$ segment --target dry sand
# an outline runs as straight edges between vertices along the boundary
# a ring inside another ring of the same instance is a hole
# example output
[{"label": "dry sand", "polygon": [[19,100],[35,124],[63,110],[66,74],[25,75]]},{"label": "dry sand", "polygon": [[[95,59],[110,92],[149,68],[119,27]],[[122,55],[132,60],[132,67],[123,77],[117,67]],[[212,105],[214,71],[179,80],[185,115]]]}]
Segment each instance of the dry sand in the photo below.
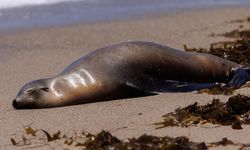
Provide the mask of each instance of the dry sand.
[{"label": "dry sand", "polygon": [[[69,64],[80,57],[95,49],[115,43],[131,40],[144,40],[158,42],[176,48],[183,49],[183,43],[193,47],[208,47],[209,43],[226,39],[222,37],[210,37],[209,34],[213,33],[222,33],[236,28],[240,25],[235,23],[228,24],[224,22],[244,18],[250,13],[250,8],[223,8],[219,9],[200,10],[162,14],[157,16],[147,17],[139,19],[90,24],[82,24],[70,26],[39,29],[0,35],[0,68],[1,80],[0,123],[0,149],[14,149],[10,142],[10,138],[24,129],[24,126],[30,125],[36,128],[42,128],[48,131],[53,132],[60,130],[65,133],[73,130],[82,130],[94,133],[104,130],[108,130],[114,135],[122,139],[129,137],[136,137],[145,133],[160,136],[188,136],[191,140],[199,142],[203,141],[208,142],[218,141],[225,137],[237,142],[250,143],[250,126],[243,126],[244,130],[232,130],[230,126],[224,127],[213,127],[206,128],[201,126],[186,128],[175,127],[171,128],[155,129],[154,123],[162,120],[161,116],[179,107],[186,106],[194,102],[198,102],[202,104],[209,102],[214,98],[219,98],[226,100],[227,96],[219,96],[191,93],[168,93],[155,96],[119,100],[48,109],[30,110],[16,110],[12,108],[11,103],[20,87],[31,80],[52,76],[60,72]],[[250,89],[242,89],[238,92],[249,94]],[[250,28],[250,24],[244,23],[244,28]],[[45,146],[38,149],[46,149],[49,147]]]}]

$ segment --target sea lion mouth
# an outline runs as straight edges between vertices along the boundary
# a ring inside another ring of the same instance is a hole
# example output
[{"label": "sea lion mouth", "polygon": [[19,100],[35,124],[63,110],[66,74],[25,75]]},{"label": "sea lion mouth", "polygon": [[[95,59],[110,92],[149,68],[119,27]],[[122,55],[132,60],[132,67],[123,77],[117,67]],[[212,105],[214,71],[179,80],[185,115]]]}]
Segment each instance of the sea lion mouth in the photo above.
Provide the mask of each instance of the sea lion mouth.
[{"label": "sea lion mouth", "polygon": [[20,102],[22,103],[18,102],[14,99],[12,103],[12,106],[16,109],[35,109],[42,108],[38,105],[30,102],[24,102],[26,103],[22,102]]}]

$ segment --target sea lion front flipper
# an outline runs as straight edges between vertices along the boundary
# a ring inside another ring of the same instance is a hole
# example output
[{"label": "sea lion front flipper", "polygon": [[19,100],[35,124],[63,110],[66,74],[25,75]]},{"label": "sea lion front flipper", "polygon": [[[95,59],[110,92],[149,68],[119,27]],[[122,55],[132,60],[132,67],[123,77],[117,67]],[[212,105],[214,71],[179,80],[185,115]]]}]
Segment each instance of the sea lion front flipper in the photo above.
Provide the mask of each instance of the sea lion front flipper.
[{"label": "sea lion front flipper", "polygon": [[242,68],[233,68],[232,71],[233,76],[229,83],[228,84],[228,85],[233,87],[238,88],[240,87],[248,81],[250,80],[250,77],[249,70]]},{"label": "sea lion front flipper", "polygon": [[166,91],[163,90],[162,92],[190,92],[203,89],[207,89],[215,87],[218,84],[216,83],[200,83],[190,82],[178,81],[174,81],[177,83],[174,83],[174,84],[168,81],[165,81]]},{"label": "sea lion front flipper", "polygon": [[134,83],[126,82],[127,86],[133,87],[150,93],[157,93],[176,92],[189,92],[207,88],[211,88],[215,86],[216,86],[217,83],[196,83],[192,82],[192,83],[182,81],[168,80],[154,80],[150,79],[152,80],[148,80],[133,82]]}]

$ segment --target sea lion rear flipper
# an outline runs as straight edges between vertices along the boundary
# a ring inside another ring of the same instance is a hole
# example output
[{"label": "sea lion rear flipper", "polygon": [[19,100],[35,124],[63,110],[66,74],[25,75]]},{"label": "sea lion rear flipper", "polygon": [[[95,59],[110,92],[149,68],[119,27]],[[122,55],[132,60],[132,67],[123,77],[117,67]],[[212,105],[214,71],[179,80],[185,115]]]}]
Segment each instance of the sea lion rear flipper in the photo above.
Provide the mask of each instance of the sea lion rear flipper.
[{"label": "sea lion rear flipper", "polygon": [[228,84],[228,85],[233,87],[238,88],[240,87],[248,81],[250,80],[249,68],[243,69],[245,68],[233,68],[232,71],[232,78]]}]

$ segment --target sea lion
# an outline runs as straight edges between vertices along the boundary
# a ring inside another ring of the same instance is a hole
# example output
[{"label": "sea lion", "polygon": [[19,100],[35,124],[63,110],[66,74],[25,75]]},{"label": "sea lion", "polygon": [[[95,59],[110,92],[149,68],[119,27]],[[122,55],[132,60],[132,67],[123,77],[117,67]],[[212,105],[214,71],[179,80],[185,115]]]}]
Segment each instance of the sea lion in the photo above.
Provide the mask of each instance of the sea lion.
[{"label": "sea lion", "polygon": [[70,65],[60,74],[50,78],[33,81],[23,86],[13,101],[13,107],[17,109],[38,108],[44,108],[71,105],[124,98],[151,95],[163,92],[184,92],[191,91],[212,86],[217,82],[224,83],[238,88],[250,79],[250,69],[243,66],[227,60],[208,54],[192,52],[186,52],[174,49],[166,46],[151,42],[139,41],[133,41],[131,42],[126,42],[98,49],[87,55],[77,60]]}]

